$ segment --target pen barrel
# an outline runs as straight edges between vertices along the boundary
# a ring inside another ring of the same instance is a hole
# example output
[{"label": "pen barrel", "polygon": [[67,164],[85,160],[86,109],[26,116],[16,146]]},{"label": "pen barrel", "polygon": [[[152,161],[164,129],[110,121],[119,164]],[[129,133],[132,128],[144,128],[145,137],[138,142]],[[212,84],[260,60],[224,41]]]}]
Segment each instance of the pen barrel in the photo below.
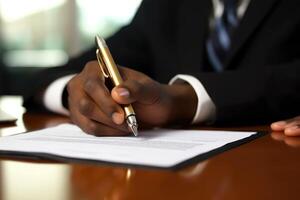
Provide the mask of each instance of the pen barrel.
[{"label": "pen barrel", "polygon": [[116,86],[120,85],[123,81],[120,74],[116,64],[115,63],[109,50],[108,47],[105,47],[100,50],[102,50],[102,54],[105,59],[103,59],[103,60],[105,64],[111,79],[113,82],[115,86]]},{"label": "pen barrel", "polygon": [[[110,77],[113,82],[114,85],[116,86],[120,85],[123,81],[120,74],[118,69],[107,46],[105,46],[101,48],[101,50],[102,56],[106,59],[102,59],[105,64],[108,71]],[[124,109],[126,117],[130,116],[131,115],[135,115],[132,105],[129,104],[129,105],[124,106]]]},{"label": "pen barrel", "polygon": [[135,115],[135,113],[131,104],[124,106],[124,109],[126,117],[130,116],[131,115]]}]

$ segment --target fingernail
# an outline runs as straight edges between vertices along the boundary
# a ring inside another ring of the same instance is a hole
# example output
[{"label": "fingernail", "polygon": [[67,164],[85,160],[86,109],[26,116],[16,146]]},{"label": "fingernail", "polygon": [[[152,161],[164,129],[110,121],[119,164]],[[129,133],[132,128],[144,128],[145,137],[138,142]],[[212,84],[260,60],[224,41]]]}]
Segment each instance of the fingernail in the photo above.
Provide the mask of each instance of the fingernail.
[{"label": "fingernail", "polygon": [[118,95],[124,97],[129,97],[130,95],[129,91],[127,89],[123,88],[118,88],[117,91]]},{"label": "fingernail", "polygon": [[273,125],[280,126],[285,126],[287,123],[284,121],[279,121],[274,123],[273,124]]},{"label": "fingernail", "polygon": [[119,112],[114,112],[112,115],[112,120],[114,123],[119,125],[123,123],[123,119],[122,116],[123,118],[122,114],[118,113]]}]

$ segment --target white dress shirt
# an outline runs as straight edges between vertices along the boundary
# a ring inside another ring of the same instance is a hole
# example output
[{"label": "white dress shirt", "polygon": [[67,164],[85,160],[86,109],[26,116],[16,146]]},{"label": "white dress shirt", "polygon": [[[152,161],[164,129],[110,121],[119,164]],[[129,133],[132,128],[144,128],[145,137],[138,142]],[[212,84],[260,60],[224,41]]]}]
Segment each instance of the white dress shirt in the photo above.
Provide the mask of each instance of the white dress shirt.
[{"label": "white dress shirt", "polygon": [[[192,123],[204,123],[209,122],[214,120],[216,112],[216,107],[203,85],[202,86],[201,80],[199,80],[193,76],[189,75],[182,74],[178,74],[170,80],[169,84],[179,83],[181,82],[185,82],[191,85],[194,89],[198,99],[197,107]],[[62,97],[63,91],[67,84],[71,79],[74,75],[69,75],[58,79],[49,85],[44,94],[43,101],[46,108],[53,112],[54,112],[66,115],[69,113],[67,109],[63,107],[62,101]],[[213,19],[222,15],[224,8],[223,4],[221,0],[212,0],[213,8],[213,17],[210,21],[210,24],[212,24],[214,20]],[[243,17],[249,4],[250,0],[240,0],[238,7],[237,14],[240,20]]]}]

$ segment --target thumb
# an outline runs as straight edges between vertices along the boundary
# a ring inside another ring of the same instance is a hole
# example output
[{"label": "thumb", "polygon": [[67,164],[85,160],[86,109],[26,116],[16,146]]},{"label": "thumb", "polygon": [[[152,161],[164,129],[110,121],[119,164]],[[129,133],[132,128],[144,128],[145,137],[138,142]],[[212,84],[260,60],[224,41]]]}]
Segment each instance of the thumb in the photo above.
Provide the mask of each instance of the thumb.
[{"label": "thumb", "polygon": [[143,104],[146,104],[150,105],[155,103],[160,100],[160,95],[161,85],[158,83],[152,80],[148,81],[142,83],[134,80],[127,80],[120,85],[113,88],[111,92],[112,97],[117,103],[122,104],[130,104],[136,102]]}]

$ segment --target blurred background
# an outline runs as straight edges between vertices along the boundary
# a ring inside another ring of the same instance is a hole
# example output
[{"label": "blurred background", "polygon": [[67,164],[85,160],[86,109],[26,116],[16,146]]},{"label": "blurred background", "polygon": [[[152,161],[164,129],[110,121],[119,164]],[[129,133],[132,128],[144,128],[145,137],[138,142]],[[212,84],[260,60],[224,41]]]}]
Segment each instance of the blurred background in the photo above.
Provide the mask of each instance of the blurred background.
[{"label": "blurred background", "polygon": [[[142,0],[35,0],[0,0],[0,103],[0,108],[10,114],[18,116],[20,112],[16,110],[16,100],[20,106],[23,100],[19,95],[24,90],[29,87],[28,80],[45,67],[52,67],[64,65],[70,57],[75,56],[93,45],[95,34],[100,34],[105,38],[110,36],[122,26],[128,24],[132,19]],[[8,88],[17,88],[15,91]]]},{"label": "blurred background", "polygon": [[98,33],[107,38],[122,26],[130,22],[142,0],[52,0],[48,1],[42,0],[27,0],[23,1],[17,0],[0,0],[0,55],[4,64],[10,68],[17,67],[48,67],[61,65],[67,62],[68,58],[77,54],[92,45],[94,41],[94,35]]}]

